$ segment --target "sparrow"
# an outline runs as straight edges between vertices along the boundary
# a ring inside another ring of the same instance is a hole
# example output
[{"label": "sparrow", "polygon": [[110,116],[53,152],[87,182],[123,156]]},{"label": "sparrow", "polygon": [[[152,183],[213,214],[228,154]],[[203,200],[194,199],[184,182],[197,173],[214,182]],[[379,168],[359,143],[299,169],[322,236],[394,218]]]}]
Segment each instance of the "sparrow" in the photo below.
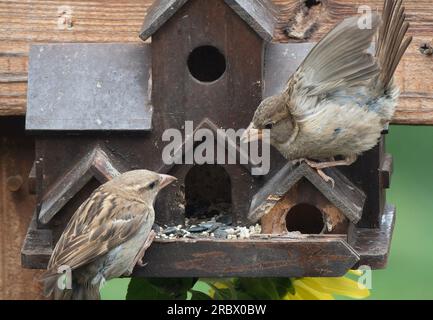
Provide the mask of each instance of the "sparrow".
[{"label": "sparrow", "polygon": [[[344,20],[325,36],[310,52],[294,74],[290,78],[282,93],[264,99],[256,110],[251,123],[242,136],[242,141],[246,142],[262,139],[265,132],[270,134],[270,143],[288,160],[296,162],[304,161],[317,170],[324,180],[334,183],[322,170],[331,167],[349,165],[355,162],[359,155],[371,149],[377,144],[383,130],[393,117],[400,91],[392,79],[402,57],[413,38],[405,36],[409,27],[401,0],[385,0],[382,18],[376,13],[371,13],[371,28],[363,28],[359,21],[367,21],[369,17],[352,17]],[[374,55],[367,52],[374,37],[378,33]],[[336,161],[337,155],[343,159]]]},{"label": "sparrow", "polygon": [[[125,173],[102,185],[94,191],[91,195],[75,212],[57,243],[48,264],[47,270],[42,277],[45,287],[46,296],[53,294],[55,299],[64,300],[100,300],[100,288],[106,281],[123,275],[127,276],[131,274],[136,265],[144,266],[142,259],[146,250],[151,244],[155,236],[152,227],[154,223],[155,215],[153,205],[159,191],[174,181],[174,177],[145,170],[138,170]],[[63,289],[58,282],[68,283],[68,279],[58,279],[64,275],[69,278],[70,288]]]}]

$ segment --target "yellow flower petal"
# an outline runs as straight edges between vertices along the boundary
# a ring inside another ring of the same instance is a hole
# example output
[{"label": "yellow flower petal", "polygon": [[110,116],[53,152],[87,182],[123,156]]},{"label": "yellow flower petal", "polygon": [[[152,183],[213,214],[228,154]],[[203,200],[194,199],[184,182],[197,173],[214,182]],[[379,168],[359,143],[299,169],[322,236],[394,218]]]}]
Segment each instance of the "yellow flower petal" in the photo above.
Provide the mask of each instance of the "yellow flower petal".
[{"label": "yellow flower petal", "polygon": [[334,298],[330,292],[326,292],[322,290],[321,290],[320,286],[313,286],[307,284],[309,283],[304,280],[307,278],[300,278],[302,279],[295,280],[293,283],[296,293],[301,299],[306,300],[334,300]]},{"label": "yellow flower petal", "polygon": [[362,286],[356,281],[345,277],[338,278],[303,278],[302,280],[309,286],[319,291],[329,292],[328,293],[341,295],[353,298],[360,299],[368,297],[370,294],[369,290]]},{"label": "yellow flower petal", "polygon": [[216,282],[212,284],[214,285],[214,286],[219,289],[225,289],[229,288],[229,285],[227,283],[221,282]]},{"label": "yellow flower petal", "polygon": [[363,271],[359,270],[349,270],[349,271],[348,273],[353,275],[358,276],[358,277],[363,275]]},{"label": "yellow flower petal", "polygon": [[299,300],[295,298],[295,295],[294,295],[290,293],[286,294],[282,299],[283,300]]},{"label": "yellow flower petal", "polygon": [[[335,299],[334,295],[339,295],[346,296],[351,298],[360,299],[368,297],[370,294],[369,290],[355,280],[348,277],[337,277],[331,278],[321,277],[313,278],[297,278],[291,279],[294,291],[295,292],[289,292],[281,299],[286,300],[333,300]],[[211,287],[210,291],[211,297],[215,298],[216,290],[228,289],[233,291],[234,297],[236,292],[233,279],[227,279],[225,280],[215,280],[209,283]],[[355,270],[349,273],[349,274],[358,276],[363,274]]]}]

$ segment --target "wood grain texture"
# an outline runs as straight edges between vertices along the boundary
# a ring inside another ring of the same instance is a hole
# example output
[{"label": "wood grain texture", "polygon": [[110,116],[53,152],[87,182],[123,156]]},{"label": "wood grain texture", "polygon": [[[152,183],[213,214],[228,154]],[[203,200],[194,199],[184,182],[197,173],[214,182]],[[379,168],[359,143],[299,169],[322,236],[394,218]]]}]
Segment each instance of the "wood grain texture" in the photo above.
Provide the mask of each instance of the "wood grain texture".
[{"label": "wood grain texture", "polygon": [[[189,240],[169,241],[157,240],[146,253],[145,260],[149,264],[144,268],[136,268],[134,275],[148,277],[230,277],[234,276],[265,277],[293,277],[316,276],[343,276],[360,258],[357,253],[343,240],[331,237],[316,237],[312,236],[299,239],[287,239],[245,240],[230,241],[226,240]],[[178,252],[184,252],[180,256]]]},{"label": "wood grain texture", "polygon": [[[0,1],[0,116],[25,114],[26,106],[27,72],[27,60],[30,43],[89,42],[140,42],[138,35],[146,12],[153,0],[126,0],[121,2],[113,0],[73,1],[45,0],[12,1]],[[409,34],[414,36],[414,40],[397,71],[397,81],[402,90],[402,98],[393,122],[401,124],[433,124],[433,58],[419,53],[419,47],[423,43],[432,41],[433,19],[433,3],[429,0],[406,0],[405,3],[408,19],[411,24]],[[301,30],[307,29],[307,37],[301,41],[317,41],[338,22],[345,17],[356,14],[359,5],[368,5],[374,10],[382,8],[383,0],[324,0],[320,4],[307,10],[300,5],[301,0],[273,0],[276,4],[282,7],[278,25],[274,35],[275,39],[282,42],[299,40],[289,38],[287,30],[297,28]],[[297,21],[313,21],[312,26],[296,26]],[[307,14],[307,19],[295,18]]]},{"label": "wood grain texture", "polygon": [[189,0],[155,0],[152,5],[147,12],[142,28],[140,32],[140,38],[145,41],[155,33],[164,24]]},{"label": "wood grain texture", "polygon": [[64,206],[94,177],[102,184],[110,180],[121,173],[127,171],[123,166],[116,166],[112,161],[113,156],[108,154],[103,150],[98,147],[87,155],[61,178],[46,194],[39,215],[39,221],[45,224],[47,224],[58,212]]},{"label": "wood grain texture", "polygon": [[[170,240],[157,239],[146,253],[144,261],[148,264],[144,267],[136,267],[133,276],[138,277],[156,277],[160,278],[175,277],[231,277],[235,276],[262,277],[293,277],[316,276],[335,277],[343,275],[358,262],[361,258],[343,238],[338,235],[289,237],[281,236],[262,235],[263,237],[246,240],[186,239]],[[34,268],[45,268],[51,254],[49,248],[44,242],[49,242],[50,237],[39,232],[32,245],[27,248],[23,261],[24,265],[28,258],[33,262],[26,266]]]},{"label": "wood grain texture", "polygon": [[391,242],[396,218],[396,209],[394,206],[387,204],[385,208],[379,228],[375,229],[371,229],[354,227],[351,231],[350,229],[348,242],[356,251],[361,257],[360,261],[358,263],[354,268],[355,269],[361,266],[369,266],[373,269],[382,269],[386,268],[389,254],[391,246]]},{"label": "wood grain texture", "polygon": [[[433,58],[419,53],[419,47],[424,43],[432,41],[433,19],[433,3],[429,0],[404,0],[407,18],[411,25],[408,34],[414,37],[413,41],[403,58],[396,73],[397,82],[401,89],[401,97],[399,105],[392,123],[401,124],[433,124]],[[343,18],[357,14],[359,6],[369,6],[374,11],[382,12],[383,0],[322,0],[320,5],[310,8],[308,18],[316,23],[309,30],[310,35],[301,41],[319,41],[337,23]],[[288,39],[286,29],[297,25],[292,16],[302,10],[298,0],[275,0],[274,2],[284,8],[279,18],[279,25],[273,37],[279,42],[299,41],[299,39]]]},{"label": "wood grain texture", "polygon": [[248,217],[250,221],[254,223],[267,214],[274,208],[275,204],[279,202],[296,183],[305,178],[324,196],[352,222],[356,224],[362,217],[365,200],[365,194],[348,180],[344,175],[334,168],[327,169],[326,174],[332,178],[335,182],[335,186],[333,187],[319,176],[316,171],[309,167],[305,162],[300,165],[296,165],[288,164],[281,169],[254,197],[251,203],[250,211]]},{"label": "wood grain texture", "polygon": [[[24,135],[24,120],[16,122],[16,119],[2,118],[0,122],[0,300],[7,299],[42,299],[39,282],[35,280],[41,275],[39,271],[28,270],[21,267],[20,254],[23,239],[26,233],[35,205],[35,198],[28,191],[28,175],[32,165],[34,156],[34,141]],[[12,190],[8,189],[6,181],[10,178],[20,176],[23,183]],[[21,129],[21,133],[16,131]]]},{"label": "wood grain texture", "polygon": [[302,179],[295,184],[273,208],[261,219],[262,233],[267,234],[285,234],[291,226],[287,223],[287,217],[291,214],[306,215],[310,218],[305,219],[306,221],[303,226],[304,230],[294,229],[289,231],[301,231],[303,234],[305,230],[310,230],[317,222],[312,220],[307,211],[293,213],[293,208],[298,205],[303,204],[307,204],[319,210],[322,216],[323,222],[322,230],[316,234],[347,234],[349,221],[340,210],[333,205],[326,197],[317,190],[317,188],[306,179]]},{"label": "wood grain texture", "polygon": [[[277,21],[276,8],[271,0],[257,0],[253,1],[247,0],[224,0],[226,4],[230,6],[241,18],[265,40],[272,41]],[[173,17],[173,15],[189,0],[155,0],[150,8],[149,8],[140,33],[140,38],[146,40],[162,27],[165,23]],[[213,3],[215,0],[211,0]]]},{"label": "wood grain texture", "polygon": [[21,265],[23,268],[34,269],[46,269],[53,250],[53,236],[52,230],[46,229],[37,229],[37,213],[35,213],[31,221],[26,235],[24,239],[22,248],[21,253]]}]

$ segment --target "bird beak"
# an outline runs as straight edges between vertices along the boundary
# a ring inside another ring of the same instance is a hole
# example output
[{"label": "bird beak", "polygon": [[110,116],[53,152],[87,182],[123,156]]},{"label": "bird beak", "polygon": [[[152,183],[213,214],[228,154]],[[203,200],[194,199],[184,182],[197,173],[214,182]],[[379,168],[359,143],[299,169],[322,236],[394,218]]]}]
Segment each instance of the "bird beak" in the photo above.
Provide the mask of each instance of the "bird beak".
[{"label": "bird beak", "polygon": [[163,189],[164,188],[173,182],[177,180],[177,178],[169,175],[161,174],[159,175],[161,180],[160,181],[159,190]]},{"label": "bird beak", "polygon": [[244,143],[252,142],[258,140],[262,139],[263,134],[262,131],[263,130],[258,129],[257,130],[252,122],[247,129],[246,129],[241,138],[241,141]]}]

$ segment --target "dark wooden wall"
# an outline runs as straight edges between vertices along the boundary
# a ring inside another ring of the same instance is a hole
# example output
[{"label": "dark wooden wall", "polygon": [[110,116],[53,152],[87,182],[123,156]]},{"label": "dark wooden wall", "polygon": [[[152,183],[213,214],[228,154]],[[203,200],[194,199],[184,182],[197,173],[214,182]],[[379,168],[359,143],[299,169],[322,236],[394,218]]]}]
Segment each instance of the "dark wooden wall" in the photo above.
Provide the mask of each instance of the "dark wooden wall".
[{"label": "dark wooden wall", "polygon": [[[153,105],[157,108],[154,115],[154,123],[163,124],[164,128],[181,128],[186,121],[202,122],[207,117],[218,126],[226,128],[239,128],[247,125],[261,99],[262,61],[263,41],[238,15],[221,0],[191,0],[180,9],[152,38],[152,72],[159,75],[153,77],[152,90]],[[226,59],[226,70],[218,81],[210,82],[200,82],[193,78],[187,68],[187,61],[191,52],[201,46],[211,46],[217,48]],[[154,131],[159,129],[155,127]]]},{"label": "dark wooden wall", "polygon": [[25,235],[34,210],[35,202],[34,196],[30,195],[28,191],[28,177],[34,158],[34,143],[32,138],[25,136],[24,129],[24,117],[2,117],[0,121],[0,300],[7,299],[37,299],[42,298],[39,283],[35,279],[39,277],[40,271],[29,270],[21,268],[21,260],[20,253],[23,239]]}]

